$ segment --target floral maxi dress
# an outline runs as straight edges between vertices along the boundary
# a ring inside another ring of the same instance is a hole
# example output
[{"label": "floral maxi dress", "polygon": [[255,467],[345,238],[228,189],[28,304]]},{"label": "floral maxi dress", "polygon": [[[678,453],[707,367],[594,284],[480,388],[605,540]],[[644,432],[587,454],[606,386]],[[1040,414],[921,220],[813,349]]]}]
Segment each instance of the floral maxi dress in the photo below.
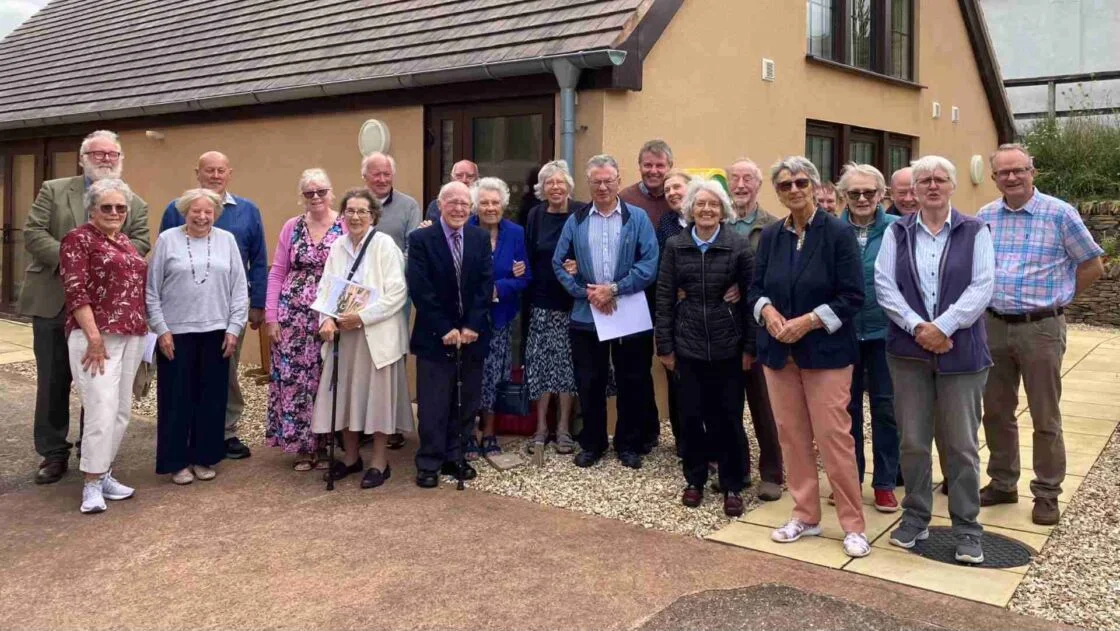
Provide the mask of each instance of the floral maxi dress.
[{"label": "floral maxi dress", "polygon": [[285,453],[314,454],[317,446],[316,436],[311,430],[312,415],[322,367],[318,314],[310,308],[316,297],[318,284],[333,242],[343,234],[342,224],[338,222],[331,226],[318,244],[312,242],[306,223],[301,216],[292,231],[288,273],[282,285],[278,301],[277,318],[279,326],[279,341],[272,345],[266,442],[270,446],[280,446]]}]

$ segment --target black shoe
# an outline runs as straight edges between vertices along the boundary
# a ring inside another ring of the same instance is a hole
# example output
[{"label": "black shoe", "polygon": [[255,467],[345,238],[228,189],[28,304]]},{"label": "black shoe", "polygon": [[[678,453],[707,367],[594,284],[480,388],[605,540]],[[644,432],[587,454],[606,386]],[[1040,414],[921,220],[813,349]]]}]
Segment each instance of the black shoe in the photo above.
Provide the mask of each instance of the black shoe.
[{"label": "black shoe", "polygon": [[352,464],[347,466],[344,462],[337,460],[333,462],[329,470],[322,476],[325,481],[332,476],[335,481],[341,480],[351,474],[361,472],[364,468],[364,463],[360,457]]},{"label": "black shoe", "polygon": [[649,455],[659,444],[659,436],[655,436],[643,443],[638,450],[638,454],[643,455]]},{"label": "black shoe", "polygon": [[638,453],[627,451],[618,453],[618,459],[623,466],[633,469],[640,469],[642,465],[642,458]]},{"label": "black shoe", "polygon": [[1017,491],[1004,491],[994,488],[991,483],[980,489],[980,507],[987,507],[1002,504],[1018,503],[1019,500]]},{"label": "black shoe", "polygon": [[577,467],[585,468],[593,466],[602,458],[603,452],[581,451],[574,457],[573,462]]},{"label": "black shoe", "polygon": [[402,433],[395,433],[390,435],[389,436],[387,442],[387,448],[393,450],[401,449],[405,444],[405,439]]},{"label": "black shoe", "polygon": [[391,476],[391,467],[387,463],[384,472],[375,468],[371,468],[367,470],[360,484],[361,488],[366,489],[375,488],[385,483]]},{"label": "black shoe", "polygon": [[417,472],[416,479],[416,486],[423,488],[434,488],[438,486],[439,482],[438,474],[433,471],[424,471],[422,470]]},{"label": "black shoe", "polygon": [[40,464],[35,479],[35,483],[41,485],[57,483],[65,474],[68,470],[68,458],[60,459],[52,459],[44,459]]},{"label": "black shoe", "polygon": [[226,453],[226,457],[230,459],[241,459],[250,457],[251,453],[250,449],[240,441],[238,437],[235,436],[230,438],[225,441]]},{"label": "black shoe", "polygon": [[[448,475],[457,478],[458,470],[458,466],[456,462],[446,462],[441,466],[440,473],[444,475]],[[463,462],[464,471],[463,478],[466,481],[474,480],[477,476],[477,471],[469,464]]]}]

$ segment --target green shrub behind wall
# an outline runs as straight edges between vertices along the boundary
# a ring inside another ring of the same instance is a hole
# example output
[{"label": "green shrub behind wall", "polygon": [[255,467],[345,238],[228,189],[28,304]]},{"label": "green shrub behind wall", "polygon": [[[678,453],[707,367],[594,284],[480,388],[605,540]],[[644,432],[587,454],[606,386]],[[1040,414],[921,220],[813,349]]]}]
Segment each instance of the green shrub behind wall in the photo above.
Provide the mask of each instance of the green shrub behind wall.
[{"label": "green shrub behind wall", "polygon": [[1023,140],[1032,153],[1038,173],[1034,184],[1043,192],[1073,202],[1107,199],[1120,200],[1120,112],[1112,115],[1089,118],[1072,117],[1064,119],[1051,118],[1041,121],[1024,133]]}]

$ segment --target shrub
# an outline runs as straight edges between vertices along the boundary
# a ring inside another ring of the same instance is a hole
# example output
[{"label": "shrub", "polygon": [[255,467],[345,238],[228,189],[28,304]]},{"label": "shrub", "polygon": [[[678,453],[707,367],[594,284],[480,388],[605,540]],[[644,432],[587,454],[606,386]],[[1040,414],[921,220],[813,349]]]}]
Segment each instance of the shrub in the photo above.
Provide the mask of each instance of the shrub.
[{"label": "shrub", "polygon": [[1103,199],[1120,200],[1120,112],[1109,116],[1073,117],[1062,119],[1050,118],[1039,122],[1024,133],[1023,141],[1032,153],[1038,173],[1035,182],[1039,190],[1072,202],[1090,201]]}]

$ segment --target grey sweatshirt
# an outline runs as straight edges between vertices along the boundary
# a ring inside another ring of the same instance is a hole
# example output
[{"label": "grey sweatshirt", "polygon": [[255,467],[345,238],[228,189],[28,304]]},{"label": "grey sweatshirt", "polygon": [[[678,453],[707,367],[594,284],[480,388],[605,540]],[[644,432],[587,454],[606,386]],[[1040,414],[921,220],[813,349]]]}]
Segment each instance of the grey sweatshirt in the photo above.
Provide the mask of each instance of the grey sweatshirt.
[{"label": "grey sweatshirt", "polygon": [[[168,332],[174,334],[197,333],[221,330],[239,336],[247,320],[249,303],[247,280],[236,240],[231,233],[216,227],[211,229],[208,257],[207,250],[207,237],[199,238],[188,237],[183,227],[175,227],[162,232],[157,240],[149,266],[146,289],[146,300],[149,328],[158,335]],[[209,272],[207,276],[207,260],[209,260]]]}]

